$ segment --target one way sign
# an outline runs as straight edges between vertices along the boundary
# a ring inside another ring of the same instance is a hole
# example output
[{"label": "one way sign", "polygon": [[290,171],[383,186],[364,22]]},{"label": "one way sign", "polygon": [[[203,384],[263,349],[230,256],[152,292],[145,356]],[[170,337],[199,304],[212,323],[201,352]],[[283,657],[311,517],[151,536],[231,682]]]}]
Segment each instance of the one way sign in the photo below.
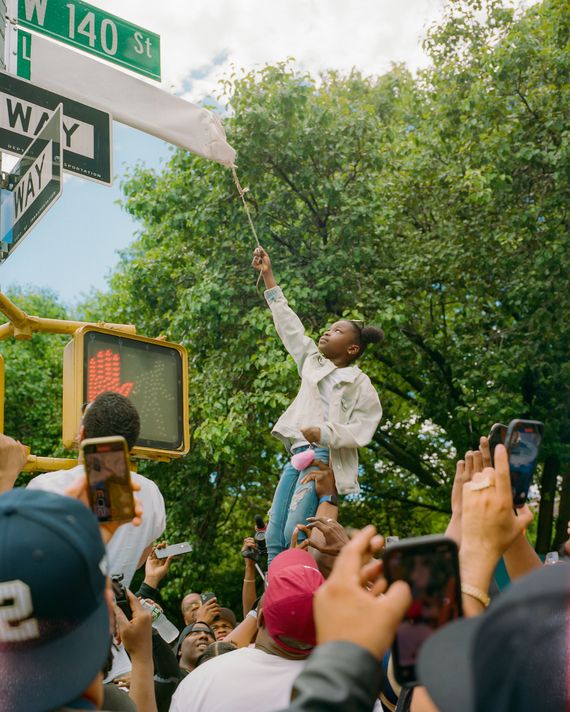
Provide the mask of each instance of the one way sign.
[{"label": "one way sign", "polygon": [[62,191],[62,107],[59,106],[31,144],[8,179],[8,190],[1,189],[0,222],[0,261],[4,260],[17,246],[37,222],[60,196]]},{"label": "one way sign", "polygon": [[85,178],[111,186],[112,180],[111,153],[111,118],[110,114],[46,90],[34,84],[17,78],[4,72],[0,72],[0,149],[11,153],[22,154],[46,124],[59,104],[63,105],[62,133],[63,147],[63,169]]}]

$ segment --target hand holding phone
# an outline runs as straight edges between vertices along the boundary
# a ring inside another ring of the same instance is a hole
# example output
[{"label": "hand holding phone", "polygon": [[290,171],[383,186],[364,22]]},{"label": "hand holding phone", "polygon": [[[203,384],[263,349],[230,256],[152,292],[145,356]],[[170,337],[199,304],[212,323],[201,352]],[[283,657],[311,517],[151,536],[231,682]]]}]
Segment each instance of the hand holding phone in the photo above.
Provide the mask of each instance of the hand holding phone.
[{"label": "hand holding phone", "polygon": [[532,519],[532,513],[528,507],[519,508],[516,515],[513,509],[512,489],[509,468],[508,454],[504,445],[498,445],[495,452],[495,467],[484,468],[482,472],[475,473],[471,482],[464,486],[462,508],[461,533],[461,549],[467,560],[476,558],[480,575],[484,571],[484,582],[466,581],[482,590],[487,589],[498,560]]},{"label": "hand holding phone", "polygon": [[135,505],[131,480],[127,443],[123,437],[116,436],[82,440],[81,446],[87,478],[89,504],[95,515],[100,522],[130,522],[135,516]]},{"label": "hand holding phone", "polygon": [[189,542],[183,542],[171,545],[161,548],[156,548],[154,552],[156,558],[160,559],[164,559],[170,556],[174,557],[186,554],[191,552],[193,548]]},{"label": "hand holding phone", "polygon": [[509,466],[513,496],[513,503],[515,508],[521,508],[526,504],[529,490],[536,467],[544,430],[544,425],[541,421],[521,420],[517,419],[510,421],[505,438],[505,444],[509,458]]},{"label": "hand holding phone", "polygon": [[413,600],[398,628],[392,651],[395,675],[398,682],[404,686],[414,686],[417,682],[415,664],[422,644],[436,629],[462,615],[461,588],[457,545],[453,540],[443,536],[428,536],[402,540],[387,547],[384,556],[384,572],[389,584],[399,580],[407,582],[410,587]]},{"label": "hand holding phone", "polygon": [[111,577],[113,592],[116,604],[124,614],[129,621],[132,617],[132,611],[127,593],[127,590],[122,583],[124,578],[123,574],[119,574]]}]

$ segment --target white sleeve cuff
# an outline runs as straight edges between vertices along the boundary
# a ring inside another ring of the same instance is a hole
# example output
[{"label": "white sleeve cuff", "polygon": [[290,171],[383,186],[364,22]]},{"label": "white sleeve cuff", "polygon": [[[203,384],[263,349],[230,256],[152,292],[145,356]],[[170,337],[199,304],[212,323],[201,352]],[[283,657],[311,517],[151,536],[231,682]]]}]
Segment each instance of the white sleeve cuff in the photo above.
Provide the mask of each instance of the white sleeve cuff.
[{"label": "white sleeve cuff", "polygon": [[331,437],[331,431],[328,425],[323,425],[320,429],[321,436],[320,439],[319,444],[328,447],[330,443]]},{"label": "white sleeve cuff", "polygon": [[264,295],[269,306],[279,298],[283,296],[282,289],[278,286],[265,290]]}]

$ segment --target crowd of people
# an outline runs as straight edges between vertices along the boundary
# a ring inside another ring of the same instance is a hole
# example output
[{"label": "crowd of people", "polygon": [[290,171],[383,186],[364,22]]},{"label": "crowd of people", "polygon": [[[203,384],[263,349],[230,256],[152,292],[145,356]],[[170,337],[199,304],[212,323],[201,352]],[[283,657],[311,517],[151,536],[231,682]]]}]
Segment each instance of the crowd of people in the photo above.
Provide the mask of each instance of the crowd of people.
[{"label": "crowd of people", "polygon": [[[261,271],[278,332],[297,363],[302,380],[300,393],[276,426],[276,433],[303,465],[288,463],[281,477],[269,518],[267,572],[262,571],[261,539],[245,538],[243,549],[242,611],[222,607],[213,591],[190,591],[180,600],[180,621],[167,620],[160,590],[173,558],[160,556],[166,521],[165,503],[157,486],[142,474],[131,473],[135,501],[131,522],[98,521],[90,507],[85,465],[34,477],[26,488],[13,487],[27,457],[24,446],[4,434],[0,438],[0,710],[4,712],[49,712],[53,710],[134,710],[140,712],[380,712],[526,712],[569,712],[569,614],[570,570],[565,561],[545,567],[525,536],[533,515],[527,506],[514,509],[507,450],[498,444],[492,461],[488,439],[481,436],[479,448],[458,462],[445,541],[458,552],[459,574],[444,590],[445,617],[436,612],[419,650],[409,655],[415,667],[412,684],[403,684],[392,645],[403,625],[414,628],[414,581],[397,580],[388,585],[383,566],[390,550],[372,525],[349,534],[339,521],[338,493],[357,491],[357,449],[371,439],[381,416],[381,404],[367,377],[353,364],[368,342],[381,339],[352,321],[338,321],[316,345],[307,337],[274,280],[268,255],[259,247],[253,265]],[[139,437],[140,423],[136,407],[123,395],[105,391],[88,404],[79,429],[79,440],[121,435],[131,449]],[[500,593],[493,578],[501,557],[512,582]],[[144,566],[144,581],[131,591],[134,573]]]}]

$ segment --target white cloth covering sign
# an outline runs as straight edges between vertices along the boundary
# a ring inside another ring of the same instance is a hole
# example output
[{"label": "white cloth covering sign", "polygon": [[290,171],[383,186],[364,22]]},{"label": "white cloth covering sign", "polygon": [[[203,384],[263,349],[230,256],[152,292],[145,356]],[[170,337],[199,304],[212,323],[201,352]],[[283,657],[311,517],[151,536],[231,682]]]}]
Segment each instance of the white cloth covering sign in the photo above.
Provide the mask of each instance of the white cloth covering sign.
[{"label": "white cloth covering sign", "polygon": [[228,144],[221,121],[213,112],[173,95],[154,85],[38,35],[32,35],[30,48],[31,80],[50,90],[80,101],[91,102],[112,115],[115,120],[155,136],[196,154],[227,166],[233,165],[235,161],[235,150]]}]

